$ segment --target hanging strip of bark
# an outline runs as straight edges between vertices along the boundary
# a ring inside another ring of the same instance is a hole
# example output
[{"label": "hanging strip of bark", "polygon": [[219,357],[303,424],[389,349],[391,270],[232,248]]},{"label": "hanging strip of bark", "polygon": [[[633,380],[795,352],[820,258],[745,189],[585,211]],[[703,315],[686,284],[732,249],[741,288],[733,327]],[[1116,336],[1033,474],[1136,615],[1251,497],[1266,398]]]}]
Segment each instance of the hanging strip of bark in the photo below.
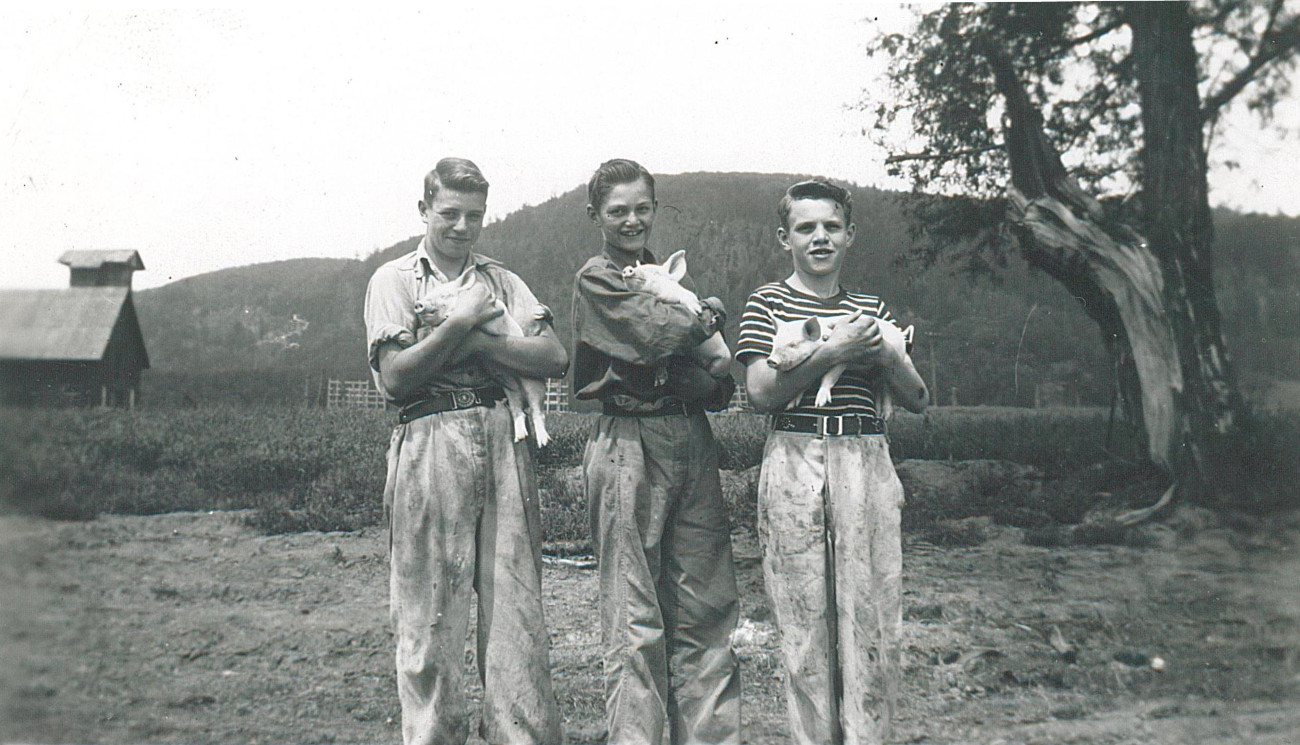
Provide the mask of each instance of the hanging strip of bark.
[{"label": "hanging strip of bark", "polygon": [[1006,100],[1007,114],[1004,123],[1012,178],[1007,190],[1009,221],[1018,229],[1027,260],[1063,283],[1085,302],[1105,306],[1088,308],[1089,315],[1101,324],[1103,332],[1113,334],[1112,354],[1130,353],[1140,390],[1142,423],[1146,430],[1150,460],[1172,474],[1174,449],[1179,441],[1177,398],[1185,386],[1174,335],[1165,309],[1161,267],[1142,236],[1128,226],[1108,222],[1099,203],[1084,192],[1066,172],[1060,158],[1044,134],[1041,113],[1031,105],[1009,59],[1001,50],[990,48],[984,52],[994,70],[998,87]]}]

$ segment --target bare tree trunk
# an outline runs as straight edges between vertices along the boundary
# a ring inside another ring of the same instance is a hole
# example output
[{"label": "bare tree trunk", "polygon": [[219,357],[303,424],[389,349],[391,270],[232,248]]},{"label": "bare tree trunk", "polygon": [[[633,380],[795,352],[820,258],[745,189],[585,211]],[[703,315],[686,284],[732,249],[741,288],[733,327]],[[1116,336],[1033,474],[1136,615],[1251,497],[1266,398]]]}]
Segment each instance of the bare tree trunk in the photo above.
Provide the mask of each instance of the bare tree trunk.
[{"label": "bare tree trunk", "polygon": [[1107,224],[1100,204],[1070,179],[1044,133],[1041,115],[1030,103],[1009,60],[1001,50],[985,51],[995,71],[998,87],[1008,103],[1006,138],[1013,181],[1008,187],[1009,221],[1018,229],[1026,259],[1061,282],[1083,302],[1086,311],[1099,325],[1108,349],[1117,363],[1121,393],[1147,434],[1149,458],[1166,471],[1173,473],[1176,391],[1182,387],[1182,375],[1172,329],[1164,310],[1163,278],[1159,265],[1143,238],[1124,226]]},{"label": "bare tree trunk", "polygon": [[1212,222],[1209,204],[1203,118],[1197,86],[1197,57],[1192,41],[1192,23],[1185,2],[1133,2],[1124,7],[1133,35],[1133,54],[1142,104],[1144,139],[1141,155],[1143,168],[1141,200],[1144,228],[1164,275],[1164,303],[1174,331],[1185,385],[1176,392],[1180,449],[1175,455],[1175,471],[1204,492],[1200,496],[1214,501],[1246,496],[1227,492],[1240,490],[1243,462],[1239,455],[1242,401],[1222,335],[1219,308],[1213,287]]},{"label": "bare tree trunk", "polygon": [[1041,114],[1030,103],[1006,53],[991,47],[985,50],[1007,103],[1006,138],[1012,176],[1008,190],[1009,220],[1018,230],[1026,260],[1049,273],[1082,300],[1089,315],[1099,324],[1109,351],[1116,360],[1120,387],[1127,402],[1141,401],[1130,413],[1140,415],[1151,460],[1200,500],[1224,500],[1223,485],[1239,482],[1240,459],[1233,457],[1232,443],[1237,440],[1234,415],[1241,404],[1225,351],[1211,278],[1210,243],[1212,238],[1190,25],[1180,26],[1171,9],[1179,9],[1186,23],[1186,7],[1178,3],[1133,3],[1134,53],[1142,79],[1144,124],[1148,133],[1144,150],[1144,233],[1107,218],[1100,204],[1070,179],[1044,132]]}]

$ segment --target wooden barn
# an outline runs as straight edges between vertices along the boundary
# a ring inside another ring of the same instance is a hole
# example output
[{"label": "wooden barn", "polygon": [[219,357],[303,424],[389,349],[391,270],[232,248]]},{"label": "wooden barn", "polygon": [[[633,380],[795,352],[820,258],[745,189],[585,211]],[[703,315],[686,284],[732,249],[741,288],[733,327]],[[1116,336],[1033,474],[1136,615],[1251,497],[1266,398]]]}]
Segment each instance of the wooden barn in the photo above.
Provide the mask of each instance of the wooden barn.
[{"label": "wooden barn", "polygon": [[21,406],[104,406],[133,407],[137,401],[141,371],[150,366],[131,293],[132,273],[145,267],[135,250],[90,251],[77,250],[65,252],[58,260],[70,268],[70,288],[59,290],[0,290],[0,403]]}]

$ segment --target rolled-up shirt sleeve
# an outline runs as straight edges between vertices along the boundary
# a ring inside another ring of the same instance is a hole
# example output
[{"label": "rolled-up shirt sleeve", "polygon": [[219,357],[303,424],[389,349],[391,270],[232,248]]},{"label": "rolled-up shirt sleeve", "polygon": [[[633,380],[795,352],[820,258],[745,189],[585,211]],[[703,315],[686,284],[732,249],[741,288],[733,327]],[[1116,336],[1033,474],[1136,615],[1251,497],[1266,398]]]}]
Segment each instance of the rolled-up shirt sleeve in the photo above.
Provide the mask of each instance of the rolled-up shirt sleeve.
[{"label": "rolled-up shirt sleeve", "polygon": [[589,267],[580,274],[577,281],[577,293],[583,321],[577,341],[586,344],[616,360],[641,365],[654,364],[674,354],[688,352],[707,340],[709,332],[698,317],[680,304],[663,301],[648,292],[629,290],[620,273],[610,267]]},{"label": "rolled-up shirt sleeve", "polygon": [[364,317],[367,340],[369,365],[379,383],[379,350],[385,343],[395,342],[405,349],[415,343],[418,319],[414,311],[415,299],[412,295],[409,283],[404,281],[395,267],[386,265],[380,267],[372,277],[367,288],[364,304]]}]

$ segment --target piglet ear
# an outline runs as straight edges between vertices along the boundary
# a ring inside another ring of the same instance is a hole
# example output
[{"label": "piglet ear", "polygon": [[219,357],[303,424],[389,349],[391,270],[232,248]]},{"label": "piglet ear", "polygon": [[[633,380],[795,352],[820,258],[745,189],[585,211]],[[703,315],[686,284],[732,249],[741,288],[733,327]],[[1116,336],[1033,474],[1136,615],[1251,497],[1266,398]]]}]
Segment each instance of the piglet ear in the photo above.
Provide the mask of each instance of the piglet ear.
[{"label": "piglet ear", "polygon": [[678,250],[669,257],[665,264],[670,277],[674,280],[680,282],[686,274],[686,264],[684,250]]},{"label": "piglet ear", "polygon": [[820,339],[821,335],[821,327],[817,317],[809,317],[804,323],[802,329],[805,338],[811,340]]}]

